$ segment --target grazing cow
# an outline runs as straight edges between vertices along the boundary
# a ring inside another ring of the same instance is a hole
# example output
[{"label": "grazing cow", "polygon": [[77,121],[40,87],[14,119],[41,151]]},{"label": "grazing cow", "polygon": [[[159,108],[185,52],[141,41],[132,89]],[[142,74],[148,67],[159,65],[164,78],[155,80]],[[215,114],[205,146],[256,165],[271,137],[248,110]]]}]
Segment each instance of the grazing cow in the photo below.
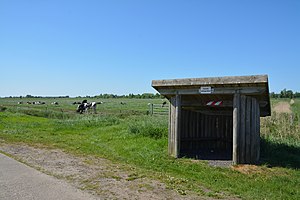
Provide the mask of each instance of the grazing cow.
[{"label": "grazing cow", "polygon": [[23,102],[18,102],[18,104],[23,104]]},{"label": "grazing cow", "polygon": [[45,102],[37,101],[32,103],[32,104],[38,105],[45,104]]},{"label": "grazing cow", "polygon": [[96,113],[96,108],[97,104],[98,103],[94,102],[87,103],[87,101],[83,101],[83,104],[82,102],[79,106],[78,104],[77,111],[78,112],[81,114],[84,112],[89,113],[87,112],[91,109],[93,109],[94,113]]},{"label": "grazing cow", "polygon": [[126,103],[121,101],[120,103],[121,105],[125,105]]},{"label": "grazing cow", "polygon": [[32,104],[32,103],[28,101],[27,104]]},{"label": "grazing cow", "polygon": [[53,102],[50,104],[54,105],[58,105],[60,103],[57,102]]}]

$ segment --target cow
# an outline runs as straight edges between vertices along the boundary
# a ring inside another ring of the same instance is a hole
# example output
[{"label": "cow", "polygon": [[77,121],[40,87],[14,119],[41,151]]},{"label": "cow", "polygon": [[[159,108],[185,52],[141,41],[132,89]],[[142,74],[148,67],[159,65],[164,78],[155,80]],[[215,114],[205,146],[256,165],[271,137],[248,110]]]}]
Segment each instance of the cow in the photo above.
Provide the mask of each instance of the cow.
[{"label": "cow", "polygon": [[50,104],[54,105],[58,105],[60,103],[57,102],[53,102]]},{"label": "cow", "polygon": [[21,102],[18,102],[18,104],[23,104],[22,100]]},{"label": "cow", "polygon": [[161,107],[163,107],[168,103],[165,101],[163,102]]},{"label": "cow", "polygon": [[38,105],[42,105],[47,104],[45,102],[37,101],[36,102],[32,102],[32,104]]},{"label": "cow", "polygon": [[77,110],[75,110],[81,114],[85,112],[88,113],[89,110],[92,109],[93,109],[94,113],[96,113],[96,108],[97,104],[98,103],[94,102],[87,103],[87,101],[83,101],[80,105],[77,106]]}]

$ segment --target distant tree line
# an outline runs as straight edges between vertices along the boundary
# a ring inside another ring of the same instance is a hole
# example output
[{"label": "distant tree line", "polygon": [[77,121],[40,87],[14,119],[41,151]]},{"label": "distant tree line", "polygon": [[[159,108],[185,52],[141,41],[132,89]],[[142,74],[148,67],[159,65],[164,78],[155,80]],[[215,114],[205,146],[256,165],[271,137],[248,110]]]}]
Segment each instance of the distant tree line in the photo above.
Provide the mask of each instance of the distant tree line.
[{"label": "distant tree line", "polygon": [[[56,96],[54,97],[48,96],[44,97],[46,96],[42,97],[44,96],[36,96],[30,95],[26,95],[25,98],[69,98],[69,96],[68,95],[64,96]],[[22,98],[22,97],[23,96],[19,97]]]},{"label": "distant tree line", "polygon": [[[82,96],[78,96],[75,98],[102,98],[106,99],[111,98],[117,98],[140,99],[157,99],[164,98],[163,96],[158,93],[155,94],[151,93],[135,94],[131,93],[126,95],[106,94],[101,94],[94,96],[88,96],[90,95]],[[68,95],[64,96],[52,96],[54,97],[48,96],[41,96],[28,95],[24,96],[10,96],[7,98],[70,98]]]},{"label": "distant tree line", "polygon": [[277,93],[271,92],[270,95],[271,98],[300,98],[300,93],[298,92],[294,92],[291,90],[284,89],[279,93]]},{"label": "distant tree line", "polygon": [[122,98],[135,99],[133,98],[138,99],[159,99],[164,97],[158,93],[155,94],[151,93],[136,94],[130,93],[131,94],[123,95],[107,94],[102,94],[94,96],[94,97],[99,98],[106,98],[104,99],[111,98]]},{"label": "distant tree line", "polygon": [[[134,94],[132,93],[125,95],[110,94],[104,93],[106,94],[101,94],[93,96],[88,96],[90,95],[84,96],[77,96],[77,98],[83,98],[81,97],[88,98],[101,98],[105,99],[114,98],[119,98],[138,99],[159,99],[164,98],[163,96],[158,93],[154,94],[152,93]],[[271,98],[300,98],[300,93],[298,92],[294,92],[291,90],[284,89],[279,93],[271,92],[270,95]],[[61,96],[49,97],[51,96],[46,97],[40,96],[27,95],[25,96],[17,96],[15,97],[9,96],[9,98],[71,98],[67,95],[65,96]]]},{"label": "distant tree line", "polygon": [[21,98],[19,99],[26,98],[69,98],[69,96],[68,95],[64,96],[52,96],[54,97],[48,96],[39,96],[28,95],[24,96],[10,96],[7,98]]}]

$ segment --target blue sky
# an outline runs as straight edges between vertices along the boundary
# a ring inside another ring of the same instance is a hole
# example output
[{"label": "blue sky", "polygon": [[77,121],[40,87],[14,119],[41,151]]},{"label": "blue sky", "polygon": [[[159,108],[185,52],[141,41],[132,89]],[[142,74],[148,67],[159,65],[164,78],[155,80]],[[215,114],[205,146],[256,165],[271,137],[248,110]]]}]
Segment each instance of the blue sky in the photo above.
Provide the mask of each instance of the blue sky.
[{"label": "blue sky", "polygon": [[0,0],[0,96],[40,95],[44,96],[63,95],[77,96],[94,95],[105,93],[124,94],[133,93],[156,92],[151,87],[151,80],[158,79],[189,78],[240,75],[269,74],[270,90],[277,92],[285,88],[300,92],[300,0],[257,0],[236,0],[185,0],[180,1],[154,0],[83,0],[25,0]]}]

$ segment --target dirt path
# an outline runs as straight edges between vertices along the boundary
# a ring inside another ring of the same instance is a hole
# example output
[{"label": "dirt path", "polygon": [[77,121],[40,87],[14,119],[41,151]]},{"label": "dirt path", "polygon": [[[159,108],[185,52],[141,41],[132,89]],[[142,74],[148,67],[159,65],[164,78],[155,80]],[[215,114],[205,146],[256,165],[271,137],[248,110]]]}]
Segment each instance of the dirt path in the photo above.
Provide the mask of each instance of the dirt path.
[{"label": "dirt path", "polygon": [[72,185],[78,188],[86,190],[102,199],[161,199],[209,199],[204,197],[200,197],[194,194],[181,195],[175,191],[167,188],[166,185],[156,180],[152,180],[136,173],[136,169],[132,171],[124,169],[124,166],[119,166],[105,159],[90,157],[85,158],[77,157],[56,149],[50,149],[39,147],[32,147],[21,144],[13,145],[0,143],[0,150],[10,155],[16,159],[45,173],[67,181]]},{"label": "dirt path", "polygon": [[7,156],[0,153],[0,200],[13,200],[11,199],[25,200],[31,199],[32,200],[93,200],[97,200],[95,197],[87,192],[78,189],[72,186],[63,180],[56,179],[56,178],[45,174],[35,169],[17,161]]},{"label": "dirt path", "polygon": [[290,113],[288,114],[292,113],[290,105],[288,102],[281,102],[277,103],[274,107],[273,110],[278,113]]}]

